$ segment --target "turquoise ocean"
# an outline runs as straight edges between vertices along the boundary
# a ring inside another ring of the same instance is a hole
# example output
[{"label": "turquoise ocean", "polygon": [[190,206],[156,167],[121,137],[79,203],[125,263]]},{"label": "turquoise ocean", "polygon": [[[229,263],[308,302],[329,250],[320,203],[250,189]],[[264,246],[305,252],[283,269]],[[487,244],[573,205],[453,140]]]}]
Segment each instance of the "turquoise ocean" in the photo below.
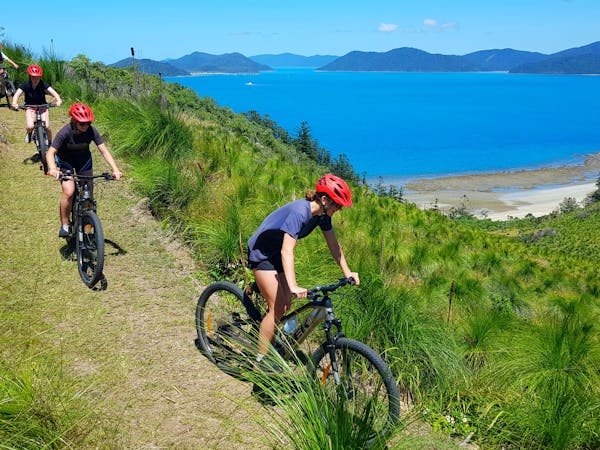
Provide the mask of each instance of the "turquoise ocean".
[{"label": "turquoise ocean", "polygon": [[401,182],[416,178],[549,167],[581,163],[587,154],[600,152],[600,76],[522,75],[502,73],[448,73],[324,72],[303,68],[281,68],[258,74],[214,74],[165,79],[191,88],[201,96],[211,97],[220,105],[239,113],[254,110],[270,118],[295,136],[302,121],[308,122],[313,137],[334,156],[345,152],[356,172],[370,179],[381,177],[387,182]]}]

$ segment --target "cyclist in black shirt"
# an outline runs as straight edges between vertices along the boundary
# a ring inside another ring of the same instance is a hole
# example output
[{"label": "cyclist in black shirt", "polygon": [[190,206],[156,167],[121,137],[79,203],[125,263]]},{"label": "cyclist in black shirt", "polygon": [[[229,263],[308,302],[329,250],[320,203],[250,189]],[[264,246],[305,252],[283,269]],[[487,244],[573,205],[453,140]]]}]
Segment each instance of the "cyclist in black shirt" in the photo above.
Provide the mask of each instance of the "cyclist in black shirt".
[{"label": "cyclist in black shirt", "polygon": [[[47,83],[41,79],[44,70],[39,66],[34,64],[27,67],[29,79],[22,83],[14,94],[12,101],[12,109],[19,110],[18,100],[23,93],[25,94],[25,105],[43,105],[47,103],[46,98],[46,94],[50,94],[54,97],[56,106],[60,106],[62,101],[58,93]],[[26,118],[26,126],[27,134],[24,140],[28,143],[31,142],[31,136],[34,126],[36,112],[34,108],[27,108],[25,112]],[[48,140],[52,141],[52,133],[50,125],[48,108],[44,108],[42,112],[42,119],[46,124]]]},{"label": "cyclist in black shirt", "polygon": [[[47,153],[48,174],[58,179],[62,171],[70,170],[80,175],[92,175],[92,157],[89,143],[93,141],[112,170],[112,174],[115,179],[120,179],[123,175],[105,144],[97,129],[91,125],[94,115],[88,105],[81,103],[74,103],[68,111],[72,121],[58,132]],[[59,231],[59,237],[68,237],[70,233],[70,217],[71,201],[75,191],[75,182],[71,179],[62,182],[62,194],[60,204],[61,227]]]}]

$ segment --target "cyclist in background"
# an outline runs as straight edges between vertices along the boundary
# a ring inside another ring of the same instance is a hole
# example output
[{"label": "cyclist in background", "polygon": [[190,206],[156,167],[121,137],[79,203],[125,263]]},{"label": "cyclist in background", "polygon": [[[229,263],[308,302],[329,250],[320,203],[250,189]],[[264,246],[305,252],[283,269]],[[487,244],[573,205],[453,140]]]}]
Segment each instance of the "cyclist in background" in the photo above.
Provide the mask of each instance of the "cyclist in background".
[{"label": "cyclist in background", "polygon": [[[27,67],[27,71],[30,79],[25,81],[19,86],[12,99],[12,108],[18,111],[18,100],[23,93],[25,94],[25,104],[30,105],[39,105],[46,104],[46,94],[50,94],[54,97],[56,106],[60,106],[62,101],[58,93],[47,83],[41,79],[43,73],[42,68],[38,65],[33,64]],[[27,133],[25,137],[25,142],[30,143],[32,139],[31,136],[34,126],[36,112],[34,108],[27,108],[25,112]],[[47,136],[50,143],[52,139],[52,132],[50,126],[48,107],[44,107],[42,113],[42,120],[44,121],[47,131]]]},{"label": "cyclist in background", "polygon": [[316,182],[316,191],[308,190],[304,199],[297,200],[281,207],[270,214],[266,218],[248,241],[249,253],[249,267],[253,272],[258,286],[268,305],[268,311],[261,323],[256,361],[260,366],[274,335],[276,325],[291,305],[292,296],[299,298],[307,298],[307,290],[297,285],[295,272],[294,251],[297,240],[306,237],[319,225],[332,256],[342,270],[345,277],[352,277],[358,285],[360,281],[357,273],[350,270],[332,227],[331,219],[334,213],[345,207],[352,206],[351,191],[343,179],[327,173]]},{"label": "cyclist in background", "polygon": [[[89,106],[82,103],[74,103],[69,110],[71,121],[58,132],[47,153],[48,174],[58,179],[62,171],[70,170],[79,175],[92,175],[92,157],[89,143],[93,141],[112,170],[113,177],[118,180],[123,176],[97,129],[91,125],[95,117]],[[71,203],[75,190],[75,181],[70,179],[61,182],[62,192],[60,203],[60,209],[61,227],[59,231],[59,237],[68,238],[71,233],[70,219],[71,211]]]},{"label": "cyclist in background", "polygon": [[5,54],[2,51],[3,46],[0,42],[0,75],[4,72],[4,68],[2,66],[3,62],[6,61],[12,65],[17,70],[19,66],[13,61]]}]

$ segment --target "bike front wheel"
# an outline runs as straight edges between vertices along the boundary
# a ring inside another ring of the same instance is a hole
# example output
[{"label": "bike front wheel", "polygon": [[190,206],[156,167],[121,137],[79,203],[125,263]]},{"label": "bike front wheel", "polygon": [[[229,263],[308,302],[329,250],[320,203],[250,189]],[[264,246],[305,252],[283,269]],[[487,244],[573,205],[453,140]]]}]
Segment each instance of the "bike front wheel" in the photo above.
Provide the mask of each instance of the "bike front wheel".
[{"label": "bike front wheel", "polygon": [[74,230],[75,236],[77,260],[79,273],[82,280],[88,287],[92,287],[103,278],[104,256],[104,239],[103,232],[100,220],[94,211],[90,210],[84,210],[81,214],[79,222]]},{"label": "bike front wheel", "polygon": [[10,80],[6,80],[4,84],[5,86],[5,91],[7,96],[14,96],[14,95],[16,91],[15,87],[12,81]]},{"label": "bike front wheel", "polygon": [[373,350],[361,342],[345,338],[339,338],[335,341],[334,348],[330,348],[325,344],[318,348],[312,356],[313,368],[323,387],[337,405],[343,404],[350,415],[369,429],[370,433],[367,442],[383,437],[398,423],[400,415],[400,398],[397,383],[385,361]]},{"label": "bike front wheel", "polygon": [[208,286],[201,294],[197,303],[196,314],[197,346],[205,356],[222,370],[230,375],[237,376],[249,368],[249,363],[255,356],[257,348],[258,331],[262,314],[260,310],[243,290],[234,284],[226,281],[219,281]]},{"label": "bike front wheel", "polygon": [[41,169],[45,175],[48,171],[48,167],[46,159],[46,155],[49,147],[47,135],[46,130],[41,126],[37,126],[35,133],[35,139],[41,162]]}]

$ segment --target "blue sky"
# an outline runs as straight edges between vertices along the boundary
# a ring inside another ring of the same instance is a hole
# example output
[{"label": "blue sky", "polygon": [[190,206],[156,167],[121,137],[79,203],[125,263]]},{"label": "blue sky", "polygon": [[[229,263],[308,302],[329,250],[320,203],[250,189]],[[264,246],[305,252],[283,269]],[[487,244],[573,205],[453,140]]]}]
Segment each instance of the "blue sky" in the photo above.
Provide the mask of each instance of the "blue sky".
[{"label": "blue sky", "polygon": [[82,52],[94,60],[111,63],[130,56],[130,46],[136,49],[136,57],[154,59],[177,58],[195,51],[217,54],[239,52],[247,56],[290,52],[303,55],[343,55],[353,50],[382,52],[401,47],[415,47],[432,53],[463,54],[483,49],[506,48],[551,53],[588,44],[600,40],[600,5],[597,0],[350,0],[343,1],[307,0],[290,2],[285,0],[226,0],[221,2],[202,0],[182,0],[134,2],[109,0],[95,2],[54,0],[28,18],[18,13],[0,23],[0,38],[24,45],[37,54],[52,49],[60,58],[69,59]]}]

